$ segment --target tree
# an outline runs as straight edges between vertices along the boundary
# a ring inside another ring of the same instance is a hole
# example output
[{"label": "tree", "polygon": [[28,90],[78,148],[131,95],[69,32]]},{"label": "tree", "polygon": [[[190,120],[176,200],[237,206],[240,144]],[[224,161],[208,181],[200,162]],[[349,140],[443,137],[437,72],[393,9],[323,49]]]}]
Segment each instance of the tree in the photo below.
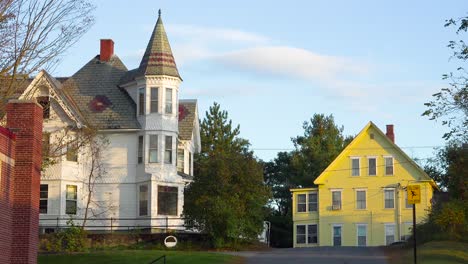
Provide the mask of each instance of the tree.
[{"label": "tree", "polygon": [[233,127],[232,121],[228,119],[228,112],[220,110],[220,104],[215,103],[210,108],[201,124],[201,132],[202,152],[195,157],[196,175],[193,182],[187,186],[184,193],[185,198],[183,215],[188,223],[192,224],[196,228],[208,234],[215,247],[220,247],[230,243],[237,243],[241,238],[250,239],[255,239],[262,230],[265,213],[264,207],[269,197],[269,192],[263,181],[262,167],[249,149],[249,142],[239,137],[240,130],[239,126]]},{"label": "tree", "polygon": [[92,11],[95,7],[86,0],[0,0],[0,89],[1,93],[0,112],[4,107],[6,100],[11,97],[28,77],[42,69],[50,70],[54,68],[60,60],[60,56],[86,32],[94,22]]},{"label": "tree", "polygon": [[[451,58],[459,60],[461,64],[456,70],[457,71],[442,75],[444,79],[449,81],[449,87],[442,88],[440,92],[433,94],[433,100],[424,105],[429,108],[421,115],[428,116],[430,120],[441,120],[443,125],[446,125],[450,131],[444,134],[443,138],[447,140],[455,139],[461,142],[468,142],[468,76],[464,65],[468,59],[468,46],[463,39],[458,41],[450,41],[448,47],[452,50],[453,54]],[[452,19],[447,20],[445,26],[454,26],[458,27],[456,31],[457,34],[466,32],[468,28],[468,17],[463,17],[456,20]]]},{"label": "tree", "polygon": [[303,136],[298,136],[292,140],[296,149],[292,154],[292,165],[297,171],[296,178],[292,180],[296,187],[309,187],[313,186],[313,182],[320,174],[338,155],[353,138],[349,136],[345,137],[343,134],[343,126],[340,127],[335,124],[333,115],[326,116],[323,114],[314,114],[310,121],[303,124],[304,132]]}]

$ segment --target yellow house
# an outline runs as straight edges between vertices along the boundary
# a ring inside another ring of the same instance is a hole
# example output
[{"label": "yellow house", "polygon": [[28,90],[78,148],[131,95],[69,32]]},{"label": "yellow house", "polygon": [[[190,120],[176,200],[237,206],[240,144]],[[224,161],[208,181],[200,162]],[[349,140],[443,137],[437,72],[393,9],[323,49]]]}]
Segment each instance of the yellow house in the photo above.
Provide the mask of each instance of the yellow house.
[{"label": "yellow house", "polygon": [[406,239],[412,227],[412,205],[407,203],[406,186],[411,185],[419,185],[421,190],[421,203],[416,205],[416,214],[417,222],[422,221],[427,214],[430,207],[434,189],[438,189],[435,182],[409,157],[394,143],[393,125],[387,125],[386,135],[370,121],[356,137],[322,173],[314,182],[316,188],[291,189],[293,205],[293,223],[294,247],[331,246],[377,246],[390,244],[397,241]]}]

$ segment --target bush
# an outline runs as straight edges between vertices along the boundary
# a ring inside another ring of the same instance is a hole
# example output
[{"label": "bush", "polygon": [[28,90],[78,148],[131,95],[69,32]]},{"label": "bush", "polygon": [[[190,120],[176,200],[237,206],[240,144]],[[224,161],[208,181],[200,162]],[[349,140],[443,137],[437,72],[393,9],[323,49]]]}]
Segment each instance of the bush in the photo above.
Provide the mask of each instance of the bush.
[{"label": "bush", "polygon": [[87,240],[87,235],[85,230],[80,227],[75,225],[71,218],[67,223],[67,228],[51,235],[49,238],[41,239],[40,244],[40,249],[49,252],[81,252],[86,251],[89,247]]}]

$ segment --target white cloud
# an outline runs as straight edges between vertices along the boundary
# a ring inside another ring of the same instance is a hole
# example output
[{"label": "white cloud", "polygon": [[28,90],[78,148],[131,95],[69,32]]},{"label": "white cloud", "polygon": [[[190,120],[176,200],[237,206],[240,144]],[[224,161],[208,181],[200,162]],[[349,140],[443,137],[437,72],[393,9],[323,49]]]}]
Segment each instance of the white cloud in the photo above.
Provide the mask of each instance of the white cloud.
[{"label": "white cloud", "polygon": [[284,46],[262,46],[226,53],[218,56],[214,59],[225,65],[251,71],[267,74],[279,75],[287,77],[300,78],[317,81],[329,81],[344,75],[366,75],[370,70],[369,66],[361,62],[348,58],[324,55],[303,49]]},{"label": "white cloud", "polygon": [[219,40],[229,42],[256,43],[264,43],[269,40],[267,37],[257,34],[233,29],[221,28],[204,27],[192,25],[175,24],[171,24],[166,27],[166,31],[175,36],[185,38],[195,39],[199,41],[206,41],[211,42]]}]

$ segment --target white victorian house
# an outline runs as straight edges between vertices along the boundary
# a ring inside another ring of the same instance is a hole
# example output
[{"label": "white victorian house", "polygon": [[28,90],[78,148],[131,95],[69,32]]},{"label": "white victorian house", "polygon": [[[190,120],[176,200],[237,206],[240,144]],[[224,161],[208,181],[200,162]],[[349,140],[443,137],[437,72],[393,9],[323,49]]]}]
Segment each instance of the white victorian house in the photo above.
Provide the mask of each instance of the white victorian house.
[{"label": "white victorian house", "polygon": [[[69,78],[54,78],[43,70],[33,79],[18,98],[23,99],[34,99],[43,106],[44,126],[44,145],[49,147],[66,142],[81,128],[92,127],[107,140],[101,159],[105,171],[96,182],[89,217],[99,217],[100,221],[87,221],[87,227],[92,229],[126,229],[135,226],[144,228],[170,226],[180,229],[184,221],[180,219],[184,201],[184,186],[193,180],[193,154],[200,151],[200,134],[196,100],[179,100],[181,80],[160,15],[158,19],[138,69],[128,70],[114,51],[113,40],[101,40],[100,53]],[[79,225],[84,214],[88,192],[86,181],[92,167],[88,146],[82,146],[76,151],[68,151],[42,172],[40,199],[40,225],[43,231],[52,231],[57,225],[64,226],[71,215]]]}]

